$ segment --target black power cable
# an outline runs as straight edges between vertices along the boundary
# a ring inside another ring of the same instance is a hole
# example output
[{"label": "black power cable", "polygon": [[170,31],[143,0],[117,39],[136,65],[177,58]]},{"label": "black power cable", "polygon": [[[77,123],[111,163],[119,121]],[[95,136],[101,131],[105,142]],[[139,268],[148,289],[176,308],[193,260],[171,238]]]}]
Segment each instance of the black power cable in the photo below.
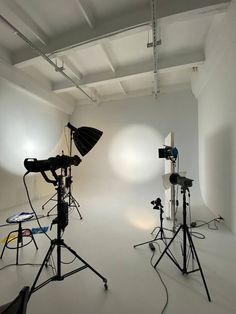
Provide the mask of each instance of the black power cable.
[{"label": "black power cable", "polygon": [[34,209],[31,201],[28,189],[25,178],[29,173],[29,171],[28,171],[24,174],[23,178],[23,181],[27,196],[29,203],[30,206],[34,214],[36,219],[41,231],[45,234],[50,241],[52,241],[51,237],[45,232],[40,223],[37,214]]},{"label": "black power cable", "polygon": [[[27,263],[24,263],[20,264],[8,264],[0,268],[0,271],[12,266],[41,266],[41,264]],[[50,265],[47,266],[51,266],[49,267],[54,268]]]},{"label": "black power cable", "polygon": [[[161,314],[163,314],[167,307],[169,300],[169,295],[167,287],[164,281],[161,276],[159,271],[155,268],[152,262],[155,255],[155,247],[153,244],[153,248],[151,248],[153,252],[151,257],[150,262],[151,265],[154,269],[158,275],[159,278],[165,290],[166,296],[166,301],[164,306],[161,312]],[[159,243],[155,242],[158,245],[160,253],[161,253],[161,251]]]},{"label": "black power cable", "polygon": [[190,233],[192,236],[198,239],[201,239],[202,240],[206,238],[205,235],[199,232],[194,231],[194,233],[192,230],[193,226],[192,219],[191,206],[190,202],[191,198],[190,200],[191,195],[189,190],[188,192],[188,203],[187,203],[189,211],[189,219]]},{"label": "black power cable", "polygon": [[[217,230],[219,229],[217,225],[216,226],[216,222],[219,222],[218,219],[223,220],[222,218],[215,218],[207,222],[202,220],[198,220],[194,221],[196,222],[196,226],[195,224],[194,228],[199,228],[205,225],[208,225],[208,229],[213,230]],[[214,222],[214,227],[211,227],[210,224],[211,223]],[[197,221],[198,222],[202,223],[199,225],[197,225]]]}]

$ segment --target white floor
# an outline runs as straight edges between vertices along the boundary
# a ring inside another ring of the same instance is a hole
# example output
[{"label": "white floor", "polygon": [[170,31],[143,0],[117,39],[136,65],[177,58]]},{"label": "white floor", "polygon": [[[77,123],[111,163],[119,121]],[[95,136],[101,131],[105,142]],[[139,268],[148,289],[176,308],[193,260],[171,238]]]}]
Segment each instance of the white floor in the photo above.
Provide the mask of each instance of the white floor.
[{"label": "white floor", "polygon": [[[75,209],[70,215],[70,221],[64,235],[65,242],[104,276],[108,279],[109,290],[105,291],[102,280],[90,270],[86,269],[67,278],[63,281],[51,282],[33,294],[28,304],[28,314],[53,314],[78,314],[147,314],[160,313],[166,301],[166,296],[164,288],[157,274],[150,264],[150,258],[152,253],[147,245],[133,249],[133,245],[140,242],[151,239],[150,232],[157,222],[158,213],[153,211],[149,203],[137,204],[128,199],[93,197],[80,199],[83,221],[79,217]],[[208,302],[201,276],[199,271],[184,277],[172,261],[165,255],[159,264],[158,269],[168,289],[169,295],[169,302],[165,313],[205,313],[209,314],[236,313],[236,244],[235,237],[222,224],[216,231],[203,227],[197,230],[205,235],[206,239],[202,240],[194,238],[194,242],[196,247],[211,296],[212,302]],[[0,304],[7,302],[15,296],[24,285],[32,285],[39,267],[35,266],[12,266],[0,271]],[[35,235],[39,248],[38,252],[32,243],[21,250],[20,263],[41,263],[50,244],[48,239],[43,235]],[[0,267],[15,262],[16,251],[7,249],[0,263]],[[52,276],[52,270],[44,269],[40,278],[40,282]],[[9,226],[0,228],[0,236],[1,240],[13,228]],[[4,223],[6,217],[10,215],[11,211],[1,211],[0,216],[0,224]],[[66,262],[72,260],[72,256],[63,248],[62,259]],[[81,264],[75,262],[69,265],[63,265],[63,270],[72,270]],[[49,226],[52,218],[44,218],[39,221],[44,226]],[[175,254],[180,253],[180,245],[178,240],[173,247]],[[42,213],[41,208],[42,201],[35,204],[38,214]],[[17,207],[17,211],[25,211],[30,209],[26,206]],[[37,227],[36,222],[29,222],[25,226]],[[54,238],[56,226],[48,234]],[[157,248],[154,263],[160,254]]]}]

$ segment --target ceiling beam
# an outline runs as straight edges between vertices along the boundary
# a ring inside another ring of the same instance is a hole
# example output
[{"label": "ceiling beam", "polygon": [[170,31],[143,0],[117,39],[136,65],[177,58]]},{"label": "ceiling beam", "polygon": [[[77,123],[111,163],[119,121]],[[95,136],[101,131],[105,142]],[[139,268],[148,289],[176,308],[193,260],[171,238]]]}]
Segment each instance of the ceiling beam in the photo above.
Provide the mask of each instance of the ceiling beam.
[{"label": "ceiling beam", "polygon": [[[84,76],[80,83],[81,87],[84,86],[89,87],[101,85],[112,82],[118,82],[120,85],[120,81],[147,74],[153,73],[153,60],[151,60],[146,62],[130,65],[116,69],[116,71],[111,73],[110,71],[105,72],[91,75]],[[181,69],[189,68],[198,66],[205,61],[204,53],[201,51],[198,51],[187,54],[183,54],[174,56],[172,58],[164,59],[159,59],[158,73],[163,73]],[[58,93],[73,90],[74,86],[68,81],[61,81],[53,84],[53,91]]]},{"label": "ceiling beam", "polygon": [[[141,89],[143,90],[138,90],[132,91],[126,94],[121,94],[107,95],[103,95],[100,99],[100,104],[112,101],[116,101],[125,100],[129,99],[142,97],[147,96],[151,96],[152,94],[152,89]],[[82,105],[89,105],[89,102],[85,99],[80,99],[77,101],[77,105],[81,106]]]},{"label": "ceiling beam", "polygon": [[[31,38],[39,41],[45,45],[47,44],[47,38],[45,34],[26,12],[13,0],[4,0],[0,0],[0,9],[1,15],[2,15],[8,20],[16,27],[27,35],[27,34],[31,35]],[[32,37],[33,34],[33,38]]]},{"label": "ceiling beam", "polygon": [[119,80],[119,84],[122,91],[124,95],[127,95],[127,92],[125,88],[123,83],[120,81]]},{"label": "ceiling beam", "polygon": [[75,0],[79,8],[85,19],[87,23],[91,29],[94,28],[95,22],[95,20],[93,14],[92,14],[87,1],[85,0]]},{"label": "ceiling beam", "polygon": [[[116,71],[116,68],[113,63],[111,59],[110,55],[107,50],[105,44],[101,44],[100,47],[101,47],[107,61],[113,73],[117,72]],[[124,88],[124,84],[119,80],[116,82],[118,83],[121,90],[124,95],[127,95],[126,89]]]},{"label": "ceiling beam", "polygon": [[[145,27],[148,29],[146,24],[149,23],[149,10],[147,9],[146,11],[140,10],[133,11],[124,16],[120,17],[115,17],[107,20],[103,19],[100,23],[97,23],[95,28],[91,29],[86,26],[82,26],[73,30],[68,33],[60,34],[57,38],[53,38],[48,45],[44,50],[45,53],[55,57],[62,55],[69,51],[72,52],[82,47],[84,48],[94,46],[102,41],[106,41],[111,36],[118,36],[125,30],[132,30],[134,27],[136,33],[136,27],[146,25]],[[23,64],[23,65],[31,65],[30,60],[39,58],[36,52],[28,47],[25,48],[17,51],[13,54],[13,63],[17,65]]]},{"label": "ceiling beam", "polygon": [[[64,33],[57,37],[52,39],[44,51],[46,53],[55,56],[64,55],[67,51],[71,51],[92,46],[105,41],[109,39],[127,36],[130,33],[135,33],[149,29],[150,29],[150,22],[151,18],[149,1],[147,6],[143,8],[130,11],[120,16],[114,16],[96,23],[96,27],[88,29],[88,27],[81,27],[69,32]],[[215,14],[215,10],[222,12],[226,9],[230,1],[228,0],[182,0],[181,2],[174,0],[160,0],[159,3],[158,17],[164,20],[169,17],[172,16],[172,23],[174,16],[172,15],[177,15],[178,20],[181,13],[186,15],[186,11],[191,12],[191,18],[195,10],[197,15],[207,12],[210,14],[210,8],[214,9],[211,14]],[[33,50],[27,47],[14,53],[13,58],[13,63],[19,66],[23,66],[28,64],[39,56]]]},{"label": "ceiling beam", "polygon": [[4,47],[0,45],[0,60],[2,60],[10,64],[12,63],[11,56],[10,52]]},{"label": "ceiling beam", "polygon": [[[217,8],[219,8],[219,10],[225,10],[225,9],[229,4],[231,0],[183,0],[179,1],[173,0],[158,0],[158,9],[157,16],[158,18],[167,17],[174,15],[178,15],[178,14],[190,12],[194,13],[195,10],[196,14],[201,14],[203,13],[211,8],[215,10]],[[216,13],[215,11],[214,14]]]},{"label": "ceiling beam", "polygon": [[[153,96],[153,92],[152,88],[148,88],[144,89],[131,91],[126,94],[105,95],[101,97],[100,96],[99,104],[104,103],[112,101],[118,101],[130,99],[143,97],[148,96]],[[160,94],[177,92],[180,91],[187,90],[191,90],[191,86],[190,83],[185,83],[183,84],[169,85],[165,86],[161,86]],[[81,106],[82,105],[91,105],[91,103],[89,103],[87,99],[80,99],[77,101],[77,105]]]},{"label": "ceiling beam", "polygon": [[101,43],[100,46],[104,55],[109,66],[113,73],[114,72],[116,71],[116,69],[110,57],[110,55],[109,55],[105,46],[105,44]]},{"label": "ceiling beam", "polygon": [[227,9],[229,5],[230,0],[228,1],[221,1],[223,2],[217,4],[213,4],[209,6],[200,7],[195,9],[182,12],[167,16],[165,18],[161,19],[161,23],[162,25],[192,20],[198,18],[202,16],[209,16],[217,14],[226,12]]},{"label": "ceiling beam", "polygon": [[[107,61],[113,73],[117,72],[116,71],[116,68],[113,63],[111,59],[110,55],[107,51],[106,46],[105,48],[105,44],[101,44],[100,47],[101,47]],[[124,84],[120,81],[116,82],[119,84],[121,90],[124,95],[127,95],[127,93],[124,87]]]},{"label": "ceiling beam", "polygon": [[53,92],[45,89],[38,84],[33,78],[29,76],[20,69],[18,69],[15,67],[0,60],[0,77],[1,77],[13,84],[19,88],[27,92],[41,100],[43,102],[67,114],[72,114],[74,107],[74,102],[70,101],[64,101]]}]

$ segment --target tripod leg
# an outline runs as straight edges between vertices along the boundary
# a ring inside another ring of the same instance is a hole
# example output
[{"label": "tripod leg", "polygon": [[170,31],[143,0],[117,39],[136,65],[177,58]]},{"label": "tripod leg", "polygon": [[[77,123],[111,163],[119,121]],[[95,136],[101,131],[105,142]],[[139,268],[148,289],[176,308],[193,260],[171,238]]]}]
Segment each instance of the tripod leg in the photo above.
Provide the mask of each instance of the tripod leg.
[{"label": "tripod leg", "polygon": [[[57,207],[57,204],[56,204],[48,211],[47,216],[51,215],[50,214],[53,210],[53,209]],[[49,202],[51,200],[53,200],[53,197],[58,193],[55,193],[51,198],[51,199],[47,201]],[[68,197],[69,194],[68,192],[63,198],[64,201],[66,197]],[[55,201],[57,201],[56,199]]]},{"label": "tripod leg", "polygon": [[157,228],[160,228],[158,226],[156,227],[152,230],[151,234],[153,234]]},{"label": "tripod leg", "polygon": [[57,207],[57,204],[56,204],[47,212],[47,216],[49,216],[49,215],[52,211],[53,209]]},{"label": "tripod leg", "polygon": [[23,246],[23,242],[22,227],[21,222],[19,222],[18,234],[17,239],[17,246],[16,261],[16,265],[18,265],[19,253],[19,248]]},{"label": "tripod leg", "polygon": [[98,276],[102,279],[104,283],[105,289],[107,289],[107,279],[104,277],[90,265],[82,258],[72,249],[64,243],[63,242],[63,246],[66,248],[76,257],[91,270]]},{"label": "tripod leg", "polygon": [[155,241],[159,239],[157,239],[160,232],[160,229],[157,234],[153,240],[146,241],[135,245],[133,247],[135,248],[142,245],[154,242]]},{"label": "tripod leg", "polygon": [[[73,194],[70,194],[69,197],[70,203],[69,201],[69,206],[71,206],[71,205],[75,207],[78,213],[81,220],[82,220],[82,216],[79,210],[80,205],[76,199],[71,195]],[[73,204],[75,205],[72,205]]]},{"label": "tripod leg", "polygon": [[[53,201],[53,199],[57,194],[56,192],[52,197],[47,200],[42,206],[42,209],[44,209],[45,205],[47,205],[52,199]],[[55,199],[55,201],[56,201],[56,200]]]},{"label": "tripod leg", "polygon": [[[9,240],[9,239],[12,233],[13,234],[18,230],[13,230],[15,231],[11,231],[8,235],[5,242],[0,258],[1,260],[4,253],[5,249],[7,246],[9,242],[11,242],[11,240]],[[14,237],[12,240],[15,239]]]},{"label": "tripod leg", "polygon": [[41,265],[39,270],[34,281],[32,286],[30,290],[29,297],[30,298],[32,294],[35,290],[36,285],[42,271],[44,266],[46,265],[54,249],[56,244],[55,243],[51,243],[51,244],[47,252],[42,264]]},{"label": "tripod leg", "polygon": [[195,247],[190,234],[188,228],[187,230],[187,234],[190,245],[193,251],[196,258],[200,273],[201,273],[201,275],[204,285],[207,295],[209,302],[211,302],[211,299],[209,291],[206,283],[202,269],[200,263]]},{"label": "tripod leg", "polygon": [[181,225],[177,231],[174,236],[168,244],[165,249],[162,253],[158,260],[157,261],[154,266],[155,269],[156,267],[164,255],[166,253],[169,257],[180,270],[182,271],[181,267],[178,264],[172,257],[168,252],[168,250],[170,246],[178,234],[179,232],[182,228],[182,227]]}]

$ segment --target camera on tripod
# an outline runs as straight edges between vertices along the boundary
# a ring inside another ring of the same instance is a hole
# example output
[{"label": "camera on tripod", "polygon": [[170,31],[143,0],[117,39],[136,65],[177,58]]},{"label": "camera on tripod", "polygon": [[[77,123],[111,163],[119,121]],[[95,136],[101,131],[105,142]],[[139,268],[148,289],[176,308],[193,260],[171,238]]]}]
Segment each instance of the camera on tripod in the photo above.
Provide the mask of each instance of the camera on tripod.
[{"label": "camera on tripod", "polygon": [[162,209],[163,207],[162,203],[161,205],[161,200],[162,199],[158,198],[155,200],[151,201],[152,206],[153,204],[153,209],[158,210]]}]

